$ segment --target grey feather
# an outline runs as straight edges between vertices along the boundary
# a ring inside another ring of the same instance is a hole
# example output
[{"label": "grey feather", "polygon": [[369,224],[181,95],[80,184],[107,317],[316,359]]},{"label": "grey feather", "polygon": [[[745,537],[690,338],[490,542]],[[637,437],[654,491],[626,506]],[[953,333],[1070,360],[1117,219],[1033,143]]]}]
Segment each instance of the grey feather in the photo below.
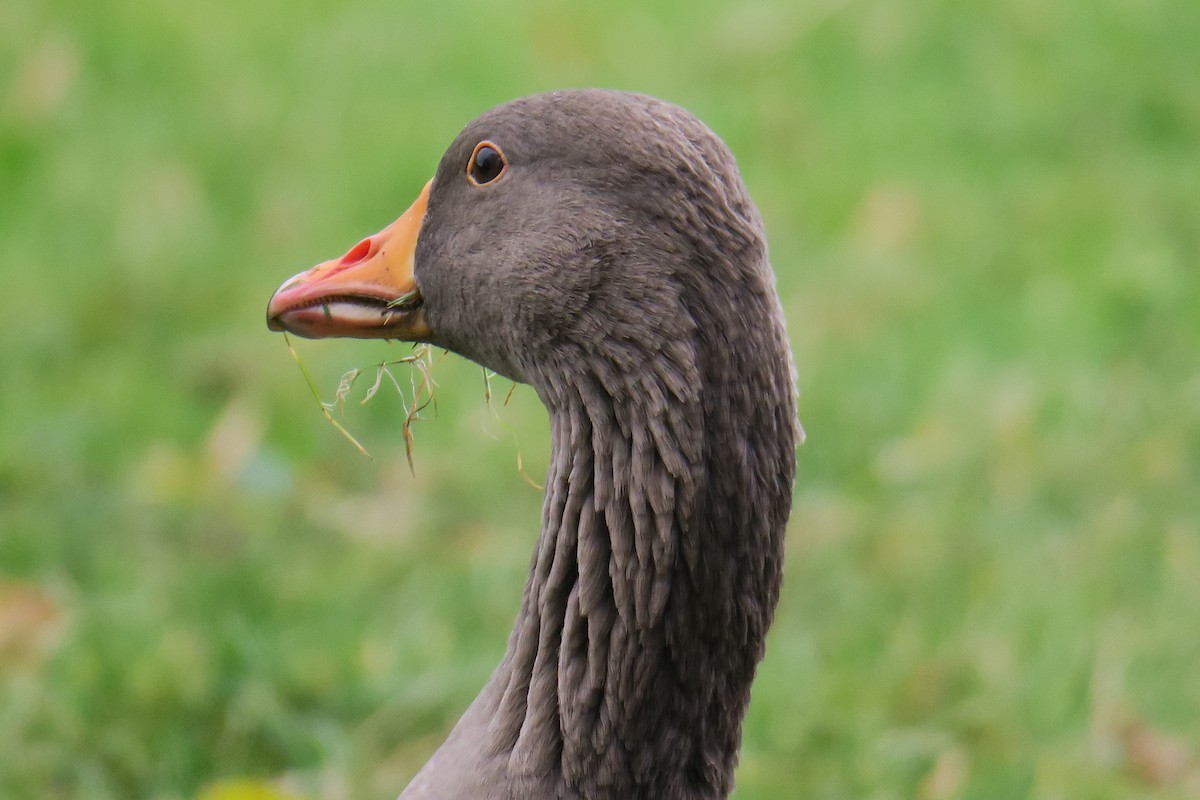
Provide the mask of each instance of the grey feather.
[{"label": "grey feather", "polygon": [[[416,277],[435,342],[534,387],[551,414],[552,448],[541,530],[523,600],[504,659],[442,747],[403,793],[401,799],[717,800],[731,792],[749,690],[777,601],[798,438],[792,365],[761,221],[724,143],[691,115],[667,103],[637,95],[594,90],[542,94],[506,103],[472,121],[446,152],[434,181],[416,253]],[[494,186],[472,187],[461,175],[475,145],[486,138],[504,151],[510,170]]]}]

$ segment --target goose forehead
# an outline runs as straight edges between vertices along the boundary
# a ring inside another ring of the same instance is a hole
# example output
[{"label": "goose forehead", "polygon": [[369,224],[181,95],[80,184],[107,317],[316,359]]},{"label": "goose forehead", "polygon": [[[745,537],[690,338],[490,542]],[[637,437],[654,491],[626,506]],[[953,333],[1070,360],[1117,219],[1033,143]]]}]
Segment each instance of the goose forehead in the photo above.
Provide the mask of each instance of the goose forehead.
[{"label": "goose forehead", "polygon": [[598,90],[583,90],[571,92],[557,92],[520,98],[487,111],[467,125],[449,151],[458,155],[484,139],[495,140],[513,159],[564,156],[626,156],[655,157],[684,148],[717,146],[718,140],[703,123],[679,107],[645,96]]}]

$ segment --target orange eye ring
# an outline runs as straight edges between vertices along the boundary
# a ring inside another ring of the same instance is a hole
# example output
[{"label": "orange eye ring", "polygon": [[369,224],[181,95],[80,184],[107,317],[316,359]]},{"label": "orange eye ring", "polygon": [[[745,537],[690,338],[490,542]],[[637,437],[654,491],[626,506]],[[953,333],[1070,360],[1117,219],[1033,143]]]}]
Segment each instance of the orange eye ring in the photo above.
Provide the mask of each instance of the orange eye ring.
[{"label": "orange eye ring", "polygon": [[476,145],[467,164],[466,170],[467,178],[474,186],[481,187],[492,183],[498,180],[507,172],[508,164],[506,157],[497,145],[490,141],[484,139]]}]

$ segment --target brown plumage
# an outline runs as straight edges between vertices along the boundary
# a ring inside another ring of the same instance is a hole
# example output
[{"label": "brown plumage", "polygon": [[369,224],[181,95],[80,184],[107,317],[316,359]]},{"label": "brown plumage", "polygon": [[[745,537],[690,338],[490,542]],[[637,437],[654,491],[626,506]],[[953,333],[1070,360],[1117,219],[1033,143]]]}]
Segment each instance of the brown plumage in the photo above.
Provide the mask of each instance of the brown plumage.
[{"label": "brown plumage", "polygon": [[[798,438],[791,361],[760,219],[724,143],[683,109],[644,96],[593,90],[545,93],[501,105],[471,122],[448,149],[430,186],[407,217],[347,255],[287,282],[271,301],[270,324],[306,335],[384,336],[434,342],[534,388],[550,412],[552,447],[541,529],[521,607],[503,661],[442,746],[401,795],[402,800],[522,800],[526,798],[712,800],[730,793],[751,681],[776,604]],[[360,255],[382,265],[359,267]]]}]

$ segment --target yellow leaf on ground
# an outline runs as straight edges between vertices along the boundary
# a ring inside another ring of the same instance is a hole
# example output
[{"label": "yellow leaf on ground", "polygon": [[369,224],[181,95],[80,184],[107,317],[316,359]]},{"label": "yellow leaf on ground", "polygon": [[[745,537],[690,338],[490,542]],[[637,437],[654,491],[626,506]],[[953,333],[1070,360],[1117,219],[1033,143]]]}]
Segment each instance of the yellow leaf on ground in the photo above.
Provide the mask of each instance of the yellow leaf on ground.
[{"label": "yellow leaf on ground", "polygon": [[1140,720],[1131,720],[1121,727],[1120,734],[1125,751],[1128,769],[1144,783],[1153,786],[1169,785],[1181,780],[1187,774],[1189,765],[1189,753],[1182,742]]},{"label": "yellow leaf on ground", "polygon": [[62,615],[56,601],[44,590],[36,584],[28,582],[0,582],[0,663],[35,663],[51,651],[58,637]]},{"label": "yellow leaf on ground", "polygon": [[282,790],[272,782],[259,780],[232,780],[210,784],[198,795],[197,800],[302,800],[299,796]]}]

